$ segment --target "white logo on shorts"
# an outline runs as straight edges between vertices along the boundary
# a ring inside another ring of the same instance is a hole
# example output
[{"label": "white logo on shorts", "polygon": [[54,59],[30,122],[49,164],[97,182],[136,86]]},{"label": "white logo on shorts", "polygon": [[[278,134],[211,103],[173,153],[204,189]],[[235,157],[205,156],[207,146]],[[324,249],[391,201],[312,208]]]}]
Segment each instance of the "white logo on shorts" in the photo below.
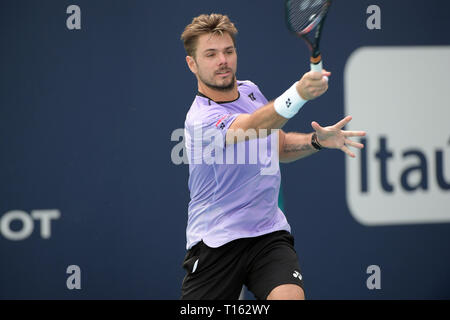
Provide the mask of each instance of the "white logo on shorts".
[{"label": "white logo on shorts", "polygon": [[302,280],[302,276],[298,271],[294,271],[293,276],[295,278],[299,278],[297,279]]},{"label": "white logo on shorts", "polygon": [[193,267],[192,272],[193,274],[196,270],[198,266],[199,259],[197,259],[194,264]]}]

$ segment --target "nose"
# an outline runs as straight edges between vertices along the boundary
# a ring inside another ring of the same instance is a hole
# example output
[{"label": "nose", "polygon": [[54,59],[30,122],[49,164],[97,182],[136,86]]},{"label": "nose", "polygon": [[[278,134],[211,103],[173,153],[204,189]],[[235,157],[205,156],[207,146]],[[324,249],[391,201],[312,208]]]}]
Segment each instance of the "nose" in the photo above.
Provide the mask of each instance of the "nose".
[{"label": "nose", "polygon": [[221,51],[218,55],[219,63],[219,65],[223,65],[225,64],[226,66],[227,62],[227,58],[226,55],[222,52]]}]

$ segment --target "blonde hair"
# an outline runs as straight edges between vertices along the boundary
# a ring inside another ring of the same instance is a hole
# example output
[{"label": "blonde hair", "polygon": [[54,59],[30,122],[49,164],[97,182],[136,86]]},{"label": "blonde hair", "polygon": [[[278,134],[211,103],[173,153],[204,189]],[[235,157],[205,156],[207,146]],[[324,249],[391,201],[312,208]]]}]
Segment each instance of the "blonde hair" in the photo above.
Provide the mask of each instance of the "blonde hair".
[{"label": "blonde hair", "polygon": [[228,33],[231,37],[235,46],[235,37],[238,31],[234,25],[230,20],[227,15],[217,14],[213,13],[211,14],[203,14],[198,16],[194,18],[190,24],[186,26],[181,36],[187,55],[195,57],[195,53],[197,44],[197,40],[199,36],[210,33],[214,35],[219,35],[223,36],[224,33]]}]

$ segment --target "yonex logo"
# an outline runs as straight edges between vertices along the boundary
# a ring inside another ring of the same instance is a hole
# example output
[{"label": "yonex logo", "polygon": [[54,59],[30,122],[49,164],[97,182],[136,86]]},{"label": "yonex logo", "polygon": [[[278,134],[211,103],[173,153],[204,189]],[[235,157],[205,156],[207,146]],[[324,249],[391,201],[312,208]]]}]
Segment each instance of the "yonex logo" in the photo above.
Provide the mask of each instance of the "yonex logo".
[{"label": "yonex logo", "polygon": [[289,97],[286,101],[286,107],[289,108],[290,107],[292,103]]},{"label": "yonex logo", "polygon": [[[223,129],[225,126],[223,122],[225,119],[229,117],[229,115],[226,115],[222,117],[216,122],[216,127],[221,127],[219,128]],[[220,126],[219,125],[220,123]]]},{"label": "yonex logo", "polygon": [[294,271],[293,273],[293,277],[295,278],[299,278],[297,279],[302,280],[302,276],[298,271]]},{"label": "yonex logo", "polygon": [[257,100],[256,99],[253,92],[249,94],[248,97],[253,101]]}]

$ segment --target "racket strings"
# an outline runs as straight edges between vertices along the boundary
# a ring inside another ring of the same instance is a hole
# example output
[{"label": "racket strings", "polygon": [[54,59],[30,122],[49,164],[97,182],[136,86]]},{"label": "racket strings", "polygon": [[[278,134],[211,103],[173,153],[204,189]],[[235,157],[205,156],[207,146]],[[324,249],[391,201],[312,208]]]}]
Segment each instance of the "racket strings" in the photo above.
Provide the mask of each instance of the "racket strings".
[{"label": "racket strings", "polygon": [[295,32],[301,33],[305,33],[309,32],[312,27],[319,22],[323,12],[326,8],[328,4],[326,0],[289,0],[287,3],[287,20],[290,25],[291,29]]}]

